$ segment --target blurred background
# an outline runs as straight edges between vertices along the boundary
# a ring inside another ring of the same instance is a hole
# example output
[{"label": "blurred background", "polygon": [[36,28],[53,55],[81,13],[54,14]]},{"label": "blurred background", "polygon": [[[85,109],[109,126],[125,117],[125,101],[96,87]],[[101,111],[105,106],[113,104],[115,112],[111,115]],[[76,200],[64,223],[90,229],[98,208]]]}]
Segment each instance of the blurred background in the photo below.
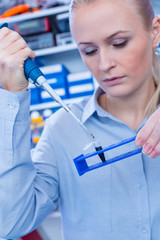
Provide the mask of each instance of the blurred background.
[{"label": "blurred background", "polygon": [[[70,2],[70,0],[0,0],[0,14],[1,14],[8,9],[21,4],[28,4],[30,7],[42,9],[47,8],[54,7],[52,6],[58,5],[69,4]],[[160,0],[151,0],[152,3],[156,14],[160,14]]]},{"label": "blurred background", "polygon": [[155,14],[159,14],[160,16],[160,0],[151,0],[151,2],[152,2],[155,13]]}]

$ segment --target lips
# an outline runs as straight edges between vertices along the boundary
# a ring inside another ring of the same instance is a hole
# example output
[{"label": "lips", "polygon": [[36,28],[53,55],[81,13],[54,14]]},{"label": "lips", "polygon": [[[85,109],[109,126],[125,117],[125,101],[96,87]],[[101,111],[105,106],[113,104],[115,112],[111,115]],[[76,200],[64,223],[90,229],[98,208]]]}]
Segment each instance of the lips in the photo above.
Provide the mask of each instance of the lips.
[{"label": "lips", "polygon": [[124,76],[115,76],[117,77],[107,78],[102,81],[112,81],[124,78]]},{"label": "lips", "polygon": [[113,85],[120,84],[124,78],[126,76],[115,76],[117,77],[107,78],[102,81],[104,82],[108,85]]}]

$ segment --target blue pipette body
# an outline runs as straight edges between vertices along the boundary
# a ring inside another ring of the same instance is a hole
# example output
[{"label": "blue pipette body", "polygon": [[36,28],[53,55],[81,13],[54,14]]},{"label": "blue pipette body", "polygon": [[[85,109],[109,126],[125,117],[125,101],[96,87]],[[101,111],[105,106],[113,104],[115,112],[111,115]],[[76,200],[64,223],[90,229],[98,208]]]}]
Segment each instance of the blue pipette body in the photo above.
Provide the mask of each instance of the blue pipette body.
[{"label": "blue pipette body", "polygon": [[33,61],[29,58],[26,61],[25,59],[24,67],[24,71],[25,75],[28,80],[29,80],[30,78],[32,83],[36,83],[38,78],[41,76],[45,76],[44,75],[42,72]]}]

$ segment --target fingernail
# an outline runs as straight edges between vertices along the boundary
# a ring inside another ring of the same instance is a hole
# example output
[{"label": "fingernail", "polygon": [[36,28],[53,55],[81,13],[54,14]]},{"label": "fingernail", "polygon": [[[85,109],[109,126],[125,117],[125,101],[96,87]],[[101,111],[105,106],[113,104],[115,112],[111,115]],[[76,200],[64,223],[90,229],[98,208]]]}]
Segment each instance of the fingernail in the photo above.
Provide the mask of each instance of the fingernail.
[{"label": "fingernail", "polygon": [[148,143],[147,142],[144,146],[142,151],[147,154],[149,154],[151,152],[152,148],[152,146]]},{"label": "fingernail", "polygon": [[154,158],[158,156],[157,152],[154,150],[149,154],[150,159],[151,158]]},{"label": "fingernail", "polygon": [[142,146],[143,144],[143,139],[141,137],[136,140],[136,145],[138,146]]}]

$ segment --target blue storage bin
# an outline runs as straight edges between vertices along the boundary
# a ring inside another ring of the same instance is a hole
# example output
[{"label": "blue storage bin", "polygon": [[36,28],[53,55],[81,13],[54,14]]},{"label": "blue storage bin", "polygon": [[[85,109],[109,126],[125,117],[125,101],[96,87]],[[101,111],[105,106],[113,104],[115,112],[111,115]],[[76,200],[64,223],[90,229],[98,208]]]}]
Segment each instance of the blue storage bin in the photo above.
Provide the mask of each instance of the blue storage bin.
[{"label": "blue storage bin", "polygon": [[[62,99],[64,99],[68,98],[68,91],[66,78],[68,73],[69,73],[65,66],[61,64],[55,64],[57,65],[53,65],[42,67],[40,68],[43,73],[49,84],[57,93]],[[43,90],[45,89],[40,89],[40,94],[41,102],[46,102],[53,101],[52,97],[45,91]]]},{"label": "blue storage bin", "polygon": [[43,73],[46,79],[54,79],[55,83],[54,81],[54,86],[57,85],[57,86],[62,85],[66,85],[66,76],[67,76],[69,72],[65,66],[61,64],[55,64],[57,65],[52,65],[41,67],[40,69]]},{"label": "blue storage bin", "polygon": [[29,87],[28,88],[30,89],[31,93],[31,97],[30,104],[32,105],[41,103],[40,94],[40,89],[33,84],[31,83],[29,83]]},{"label": "blue storage bin", "polygon": [[[67,89],[65,84],[58,84],[56,83],[56,79],[54,78],[52,79],[48,79],[47,81],[49,84],[56,92],[62,99],[64,99],[68,98],[68,94]],[[41,88],[40,90],[40,94],[41,102],[48,102],[53,101],[53,99],[49,94],[49,93],[45,91],[45,90]]]},{"label": "blue storage bin", "polygon": [[93,76],[92,75],[90,72],[86,71],[87,72],[82,72],[70,74],[68,74],[67,79],[68,88],[68,92],[69,98],[78,97],[89,95],[93,94],[94,90]]}]

